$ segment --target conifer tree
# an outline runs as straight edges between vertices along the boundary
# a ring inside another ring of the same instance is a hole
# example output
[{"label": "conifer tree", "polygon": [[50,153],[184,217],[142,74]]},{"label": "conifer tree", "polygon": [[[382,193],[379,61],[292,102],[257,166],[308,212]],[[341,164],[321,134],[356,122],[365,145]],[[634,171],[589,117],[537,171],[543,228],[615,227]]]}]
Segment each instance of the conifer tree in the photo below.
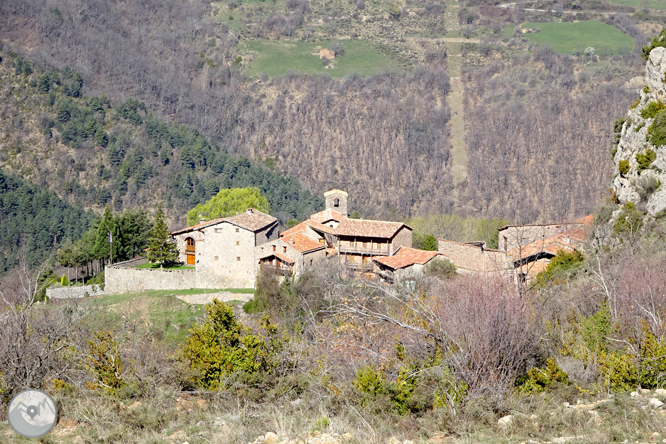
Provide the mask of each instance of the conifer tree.
[{"label": "conifer tree", "polygon": [[149,250],[147,256],[148,260],[152,263],[159,263],[161,269],[165,263],[171,263],[177,260],[179,253],[177,246],[173,241],[169,239],[169,231],[164,219],[163,209],[160,205],[157,210],[155,221],[148,244],[149,246]]}]

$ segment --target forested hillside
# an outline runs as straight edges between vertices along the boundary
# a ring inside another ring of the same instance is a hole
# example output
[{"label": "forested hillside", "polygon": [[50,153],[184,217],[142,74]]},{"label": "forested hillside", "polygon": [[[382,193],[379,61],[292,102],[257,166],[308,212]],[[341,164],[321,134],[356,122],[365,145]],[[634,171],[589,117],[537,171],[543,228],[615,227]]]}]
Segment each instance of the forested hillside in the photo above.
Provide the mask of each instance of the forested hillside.
[{"label": "forested hillside", "polygon": [[636,74],[632,59],[616,60],[607,64],[577,64],[571,57],[559,55],[548,49],[539,49],[531,55],[525,55],[509,61],[497,61],[485,67],[467,70],[464,76],[466,87],[465,101],[468,133],[469,176],[465,195],[473,211],[525,222],[588,214],[594,212],[602,198],[608,195],[609,178],[613,168],[610,152],[612,147],[612,122],[620,117],[637,96],[635,90],[625,88],[623,79]]},{"label": "forested hillside", "polygon": [[194,129],[186,126],[168,123],[154,116],[143,102],[131,98],[115,105],[105,96],[82,96],[82,77],[68,69],[42,71],[33,67],[27,59],[9,56],[5,52],[0,68],[0,93],[4,98],[0,107],[0,126],[1,164],[43,187],[50,188],[77,205],[99,210],[109,203],[117,212],[127,207],[152,208],[160,201],[165,204],[175,225],[184,225],[186,211],[214,195],[222,188],[249,186],[257,186],[269,200],[273,212],[284,221],[296,217],[305,218],[320,206],[321,199],[304,190],[295,177],[286,177],[264,166],[252,164],[247,158],[234,157]]},{"label": "forested hillside", "polygon": [[46,190],[40,186],[28,183],[5,173],[0,168],[0,275],[23,261],[28,268],[39,265],[51,255],[55,255],[56,248],[67,239],[78,239],[89,227],[96,217],[93,213],[84,210],[79,206],[72,205],[59,198],[56,193]]},{"label": "forested hillside", "polygon": [[[278,0],[274,2],[151,0],[116,3],[96,0],[47,2],[30,0],[0,3],[0,37],[8,48],[27,55],[41,68],[70,66],[82,76],[87,95],[107,95],[113,104],[136,98],[157,116],[196,128],[214,145],[300,178],[317,194],[334,186],[349,190],[353,207],[366,217],[398,218],[452,212],[479,217],[515,217],[528,222],[574,218],[594,210],[607,187],[604,178],[610,167],[611,125],[634,95],[620,86],[643,69],[635,60],[646,33],[665,20],[660,12],[594,1],[557,5],[542,3],[502,8],[484,1],[440,2]],[[213,160],[207,157],[207,165],[195,165],[196,181],[182,163],[169,161],[167,178],[147,182],[165,184],[176,199],[192,188],[189,204],[206,196],[212,175],[198,173]],[[127,180],[128,193],[114,175],[113,206],[145,202],[141,196],[132,202],[133,180]],[[336,59],[319,61],[318,48],[336,47]],[[576,42],[560,45],[574,21],[583,25],[576,28]],[[546,45],[555,45],[562,54],[536,48],[536,35]],[[589,39],[605,46],[584,54]],[[295,66],[314,66],[307,74],[288,71]],[[162,155],[159,149],[157,157],[141,152],[157,168]],[[148,149],[157,142],[149,138],[142,143]],[[545,23],[539,33],[524,32]],[[612,37],[599,40],[597,29]],[[453,180],[452,166],[463,172]],[[270,77],[259,67],[271,66]],[[451,115],[459,119],[453,129]]]}]

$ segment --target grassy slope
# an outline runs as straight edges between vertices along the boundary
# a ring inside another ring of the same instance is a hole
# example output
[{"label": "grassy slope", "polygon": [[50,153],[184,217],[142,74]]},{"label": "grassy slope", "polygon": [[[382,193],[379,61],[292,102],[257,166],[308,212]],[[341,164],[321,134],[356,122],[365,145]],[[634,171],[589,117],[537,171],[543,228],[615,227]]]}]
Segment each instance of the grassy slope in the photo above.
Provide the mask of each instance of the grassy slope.
[{"label": "grassy slope", "polygon": [[[608,3],[613,4],[625,6],[629,6],[637,8],[642,8],[645,4],[645,0],[608,0]],[[662,0],[647,0],[647,6],[649,9],[666,10],[666,1]]]},{"label": "grassy slope", "polygon": [[176,345],[183,342],[187,336],[189,330],[194,323],[202,314],[203,305],[189,304],[177,298],[176,295],[200,294],[211,294],[223,291],[233,293],[253,293],[253,290],[243,289],[192,289],[190,290],[155,290],[138,293],[115,295],[107,295],[83,300],[85,304],[95,309],[96,320],[101,327],[105,325],[110,328],[121,327],[125,321],[127,329],[136,329],[137,334],[146,332],[162,338],[165,342]]},{"label": "grassy slope", "polygon": [[591,46],[595,48],[597,55],[609,55],[630,52],[634,46],[634,42],[632,38],[622,33],[614,27],[597,21],[583,21],[585,22],[561,23],[523,23],[521,28],[540,28],[541,32],[523,35],[532,43],[552,46],[555,51],[570,54],[576,51],[582,51]]},{"label": "grassy slope", "polygon": [[389,69],[398,69],[397,64],[390,58],[380,52],[371,44],[365,41],[355,40],[344,40],[345,53],[332,62],[333,69],[326,69],[319,58],[319,50],[327,47],[329,42],[316,43],[259,40],[255,41],[247,41],[241,45],[241,54],[246,54],[244,60],[250,55],[250,60],[245,71],[251,76],[258,77],[264,72],[270,76],[282,75],[290,70],[315,74],[327,74],[333,77],[343,77],[352,71],[364,75],[368,75],[374,72]]}]

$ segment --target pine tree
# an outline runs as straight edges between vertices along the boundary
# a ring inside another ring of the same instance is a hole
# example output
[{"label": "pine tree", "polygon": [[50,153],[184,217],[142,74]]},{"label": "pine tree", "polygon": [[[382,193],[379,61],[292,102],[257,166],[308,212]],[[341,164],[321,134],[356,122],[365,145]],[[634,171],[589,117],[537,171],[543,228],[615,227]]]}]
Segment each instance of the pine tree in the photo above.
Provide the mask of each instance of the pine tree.
[{"label": "pine tree", "polygon": [[163,209],[159,206],[157,212],[155,221],[148,244],[149,246],[149,250],[147,256],[148,260],[152,263],[159,263],[161,268],[164,264],[174,262],[177,260],[179,253],[177,246],[173,241],[169,239],[169,231],[164,219]]}]

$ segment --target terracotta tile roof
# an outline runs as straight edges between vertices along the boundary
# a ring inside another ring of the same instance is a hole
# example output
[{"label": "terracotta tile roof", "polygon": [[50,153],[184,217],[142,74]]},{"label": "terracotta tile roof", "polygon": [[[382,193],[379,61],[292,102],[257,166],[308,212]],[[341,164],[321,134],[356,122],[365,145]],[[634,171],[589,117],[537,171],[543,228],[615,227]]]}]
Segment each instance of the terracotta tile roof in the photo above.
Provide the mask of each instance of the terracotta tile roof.
[{"label": "terracotta tile roof", "polygon": [[369,237],[391,239],[401,228],[405,227],[411,230],[411,228],[401,222],[378,221],[372,220],[352,219],[344,218],[340,223],[336,230],[336,234],[340,236]]},{"label": "terracotta tile roof", "polygon": [[302,234],[297,234],[287,236],[283,236],[282,238],[286,244],[290,245],[294,248],[301,253],[305,253],[318,250],[326,248],[325,246],[317,242]]},{"label": "terracotta tile roof", "polygon": [[272,257],[275,257],[288,264],[293,265],[295,262],[291,259],[284,255],[280,253],[275,252],[271,252],[259,258],[260,260],[265,259]]},{"label": "terracotta tile roof", "polygon": [[203,222],[193,226],[180,230],[172,232],[171,235],[176,235],[204,228],[224,222],[227,222],[253,232],[255,232],[267,226],[277,222],[277,219],[256,209],[248,208],[247,210],[236,215]]},{"label": "terracotta tile roof", "polygon": [[326,210],[310,215],[310,220],[317,222],[322,223],[332,220],[339,222],[345,217],[340,213],[334,210],[330,209],[326,209]]},{"label": "terracotta tile roof", "polygon": [[326,256],[328,257],[334,255],[339,253],[335,247],[329,247],[327,248],[326,249]]},{"label": "terracotta tile roof", "polygon": [[570,252],[576,249],[580,249],[583,245],[586,239],[585,232],[581,229],[574,229],[550,237],[542,240],[538,240],[533,242],[511,250],[507,252],[508,256],[514,261],[527,258],[535,255],[544,253],[554,256],[561,250]]},{"label": "terracotta tile roof", "polygon": [[195,225],[179,230],[172,232],[171,235],[175,235],[184,233],[200,229],[220,223],[226,220],[226,218],[217,218],[209,221],[205,221]]},{"label": "terracotta tile roof", "polygon": [[381,256],[373,257],[373,261],[377,262],[394,270],[395,270],[418,264],[424,265],[439,254],[437,251],[427,251],[406,247],[402,247],[392,256]]},{"label": "terracotta tile roof", "polygon": [[336,228],[333,228],[315,221],[307,220],[308,226],[309,226],[317,231],[323,232],[328,234],[337,235],[338,233]]},{"label": "terracotta tile roof", "polygon": [[303,233],[307,228],[309,220],[306,220],[285,231],[280,234],[281,237],[287,236],[300,233]]},{"label": "terracotta tile roof", "polygon": [[593,225],[595,217],[594,214],[590,214],[575,221],[577,223],[581,223],[586,226],[589,226]]},{"label": "terracotta tile roof", "polygon": [[227,217],[226,220],[231,223],[251,231],[255,232],[267,226],[277,222],[277,219],[256,209],[249,208],[248,210],[234,216]]}]

